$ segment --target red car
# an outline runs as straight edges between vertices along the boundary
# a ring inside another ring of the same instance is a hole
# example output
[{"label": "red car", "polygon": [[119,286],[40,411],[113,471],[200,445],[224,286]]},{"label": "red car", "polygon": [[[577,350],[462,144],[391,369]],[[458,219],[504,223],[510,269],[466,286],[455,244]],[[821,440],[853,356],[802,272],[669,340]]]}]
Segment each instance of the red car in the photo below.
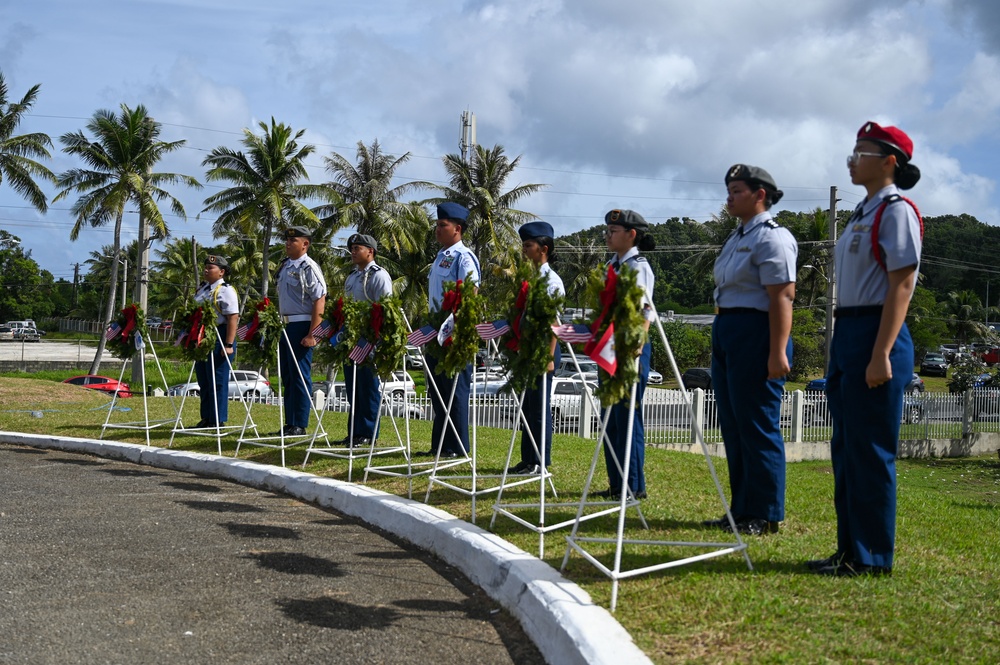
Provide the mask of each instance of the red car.
[{"label": "red car", "polygon": [[94,375],[84,375],[70,378],[63,381],[65,383],[81,386],[91,389],[102,391],[110,395],[117,395],[118,398],[128,398],[132,397],[132,393],[128,384],[109,377]]}]

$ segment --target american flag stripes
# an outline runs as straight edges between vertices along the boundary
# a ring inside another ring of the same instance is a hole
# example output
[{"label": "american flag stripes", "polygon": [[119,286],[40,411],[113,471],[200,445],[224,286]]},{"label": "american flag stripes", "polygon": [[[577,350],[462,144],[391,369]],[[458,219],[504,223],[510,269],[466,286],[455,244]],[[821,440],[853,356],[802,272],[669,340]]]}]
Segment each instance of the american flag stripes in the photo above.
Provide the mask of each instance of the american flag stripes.
[{"label": "american flag stripes", "polygon": [[417,330],[410,332],[407,339],[409,344],[417,346],[421,346],[434,339],[437,337],[437,330],[433,327],[429,325],[425,325]]},{"label": "american flag stripes", "polygon": [[500,320],[490,323],[485,323],[477,324],[476,328],[482,340],[487,341],[494,339],[510,331],[510,326],[506,320]]},{"label": "american flag stripes", "polygon": [[592,334],[590,328],[585,324],[568,324],[552,325],[553,333],[561,340],[568,343],[585,343],[591,340]]},{"label": "american flag stripes", "polygon": [[112,322],[105,334],[105,339],[109,341],[114,339],[121,333],[122,329],[116,322]]},{"label": "american flag stripes", "polygon": [[355,346],[351,351],[348,358],[356,364],[359,364],[365,360],[374,347],[371,343],[362,338],[360,338]]},{"label": "american flag stripes", "polygon": [[239,326],[236,332],[236,336],[237,340],[241,341],[245,341],[250,328],[250,323],[244,323],[243,325]]},{"label": "american flag stripes", "polygon": [[332,324],[328,321],[324,320],[311,331],[311,336],[318,339],[326,339],[331,337],[333,333],[333,329]]}]

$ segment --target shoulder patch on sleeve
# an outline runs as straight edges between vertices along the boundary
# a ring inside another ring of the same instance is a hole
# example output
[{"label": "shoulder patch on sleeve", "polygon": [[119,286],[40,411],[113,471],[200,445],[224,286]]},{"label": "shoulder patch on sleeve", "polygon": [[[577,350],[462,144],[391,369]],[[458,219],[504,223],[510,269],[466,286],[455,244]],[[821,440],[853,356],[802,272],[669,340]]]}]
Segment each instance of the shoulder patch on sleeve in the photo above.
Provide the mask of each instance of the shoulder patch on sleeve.
[{"label": "shoulder patch on sleeve", "polygon": [[764,225],[765,224],[771,228],[780,228],[780,226],[777,222],[772,219],[771,219],[764,221]]}]

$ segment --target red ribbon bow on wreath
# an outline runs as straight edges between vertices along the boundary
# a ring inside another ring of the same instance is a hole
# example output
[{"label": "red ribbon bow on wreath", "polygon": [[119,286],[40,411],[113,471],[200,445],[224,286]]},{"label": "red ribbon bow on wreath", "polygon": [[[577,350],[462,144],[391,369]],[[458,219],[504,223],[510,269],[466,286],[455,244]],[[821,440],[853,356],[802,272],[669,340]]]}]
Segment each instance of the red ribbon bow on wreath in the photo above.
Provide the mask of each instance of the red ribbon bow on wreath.
[{"label": "red ribbon bow on wreath", "polygon": [[528,294],[530,286],[528,281],[522,281],[521,287],[515,302],[515,315],[511,324],[512,338],[508,340],[506,344],[507,348],[516,351],[519,349],[519,343],[521,336],[521,328],[525,316],[525,312]]},{"label": "red ribbon bow on wreath", "polygon": [[380,339],[381,331],[384,321],[384,308],[380,303],[376,302],[371,305],[371,325],[376,340]]},{"label": "red ribbon bow on wreath", "polygon": [[125,325],[124,325],[121,333],[123,342],[127,340],[130,334],[135,327],[136,323],[137,308],[136,305],[130,305],[121,310],[121,312],[125,319]]},{"label": "red ribbon bow on wreath", "polygon": [[332,313],[331,314],[331,319],[334,337],[343,327],[345,318],[343,311],[343,297],[340,297],[336,302]]},{"label": "red ribbon bow on wreath", "polygon": [[443,299],[441,310],[455,313],[459,309],[461,302],[461,292],[462,280],[458,280],[455,285],[454,289],[445,293]]},{"label": "red ribbon bow on wreath", "polygon": [[270,299],[265,297],[263,301],[257,303],[253,318],[249,324],[247,330],[243,339],[248,340],[252,340],[257,331],[260,326],[260,313],[264,311],[270,304]]},{"label": "red ribbon bow on wreath", "polygon": [[600,340],[598,333],[604,320],[616,298],[616,291],[618,276],[614,269],[609,265],[604,289],[599,296],[599,301],[602,307],[602,311],[591,327],[592,336],[591,341],[584,347],[584,352],[589,355],[592,350],[599,344]]},{"label": "red ribbon bow on wreath", "polygon": [[186,348],[197,347],[203,339],[204,331],[204,326],[202,325],[203,317],[203,310],[200,306],[192,312],[192,322],[188,333],[184,339],[184,345]]}]

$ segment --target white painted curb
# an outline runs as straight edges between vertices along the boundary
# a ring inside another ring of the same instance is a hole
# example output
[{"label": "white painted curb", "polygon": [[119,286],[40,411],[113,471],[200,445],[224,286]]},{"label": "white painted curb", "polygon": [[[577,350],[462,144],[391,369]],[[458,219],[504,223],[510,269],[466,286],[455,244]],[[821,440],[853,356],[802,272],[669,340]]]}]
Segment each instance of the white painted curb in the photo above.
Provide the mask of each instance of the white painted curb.
[{"label": "white painted curb", "polygon": [[497,536],[434,507],[377,490],[290,469],[219,456],[102,440],[0,432],[0,442],[81,453],[230,480],[256,488],[279,492],[340,512],[396,535],[433,554],[459,570],[515,616],[548,662],[554,665],[652,663],[609,612],[593,603],[588,593],[543,562]]}]

